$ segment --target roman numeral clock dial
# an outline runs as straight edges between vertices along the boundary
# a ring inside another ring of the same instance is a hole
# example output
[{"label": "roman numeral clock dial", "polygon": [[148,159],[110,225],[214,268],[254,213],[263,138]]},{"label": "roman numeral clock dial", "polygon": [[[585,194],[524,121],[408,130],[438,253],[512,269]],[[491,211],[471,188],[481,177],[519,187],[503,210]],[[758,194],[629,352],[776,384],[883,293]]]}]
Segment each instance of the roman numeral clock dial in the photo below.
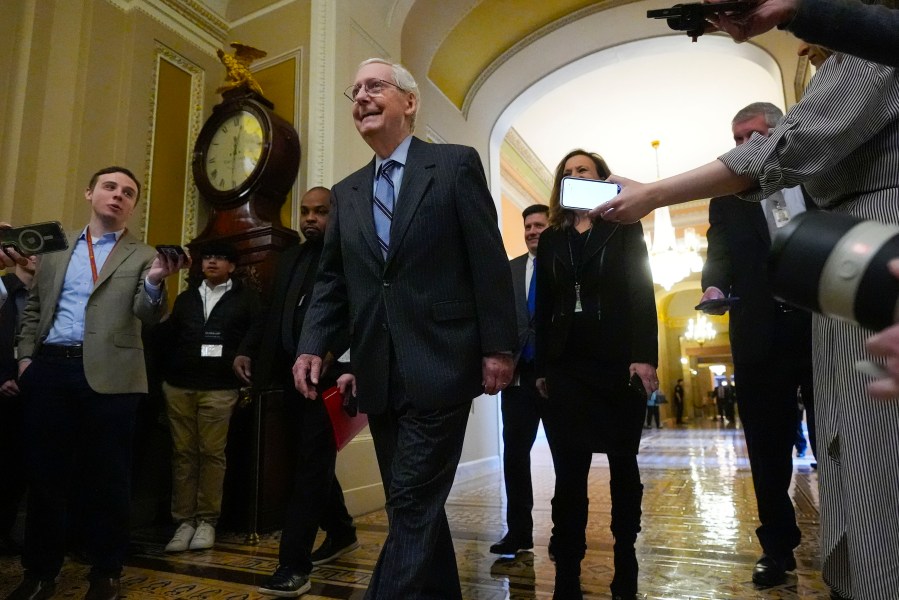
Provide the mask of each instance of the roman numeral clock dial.
[{"label": "roman numeral clock dial", "polygon": [[192,163],[193,178],[200,196],[211,205],[210,223],[218,218],[220,211],[235,211],[244,218],[250,213],[262,223],[280,223],[279,210],[297,177],[300,155],[298,134],[291,124],[274,112],[274,105],[260,94],[242,86],[222,93],[223,102],[213,107],[211,115],[201,129],[194,147]]},{"label": "roman numeral clock dial", "polygon": [[262,155],[264,140],[262,127],[256,116],[247,111],[240,111],[221,123],[213,135],[206,154],[205,164],[209,182],[216,190],[223,191],[233,190],[241,186],[255,170]]}]

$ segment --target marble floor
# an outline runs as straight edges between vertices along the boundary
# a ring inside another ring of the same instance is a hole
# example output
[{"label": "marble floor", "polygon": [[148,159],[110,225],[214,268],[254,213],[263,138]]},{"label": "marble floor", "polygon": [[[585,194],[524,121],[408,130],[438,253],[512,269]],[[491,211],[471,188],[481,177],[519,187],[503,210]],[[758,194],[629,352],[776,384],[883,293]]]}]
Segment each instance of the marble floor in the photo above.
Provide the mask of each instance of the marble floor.
[{"label": "marble floor", "polygon": [[[798,568],[781,587],[758,591],[750,581],[752,567],[760,552],[753,532],[757,526],[754,495],[741,431],[706,421],[702,427],[652,429],[645,432],[639,459],[644,483],[643,530],[638,540],[641,591],[651,600],[798,599],[825,599],[829,596],[818,569],[818,520],[817,477],[808,459],[796,459],[792,491],[803,539],[797,551]],[[533,452],[535,551],[520,554],[513,560],[497,560],[487,548],[503,534],[504,499],[501,471],[455,485],[447,506],[465,600],[551,599],[554,571],[546,550],[551,525],[549,504],[553,487],[552,462],[544,439],[538,439]],[[255,586],[277,566],[277,534],[264,536],[258,545],[246,545],[243,535],[220,532],[215,550],[171,556],[162,552],[169,530],[135,531],[131,555],[123,579],[123,596],[130,600],[168,599],[231,600],[262,598]],[[313,572],[310,599],[361,599],[387,531],[384,510],[357,518],[360,548]],[[587,598],[608,599],[612,572],[612,540],[609,528],[608,466],[603,456],[596,455],[591,472],[588,548],[581,581]],[[82,598],[87,567],[68,560],[60,577],[56,598]],[[0,597],[4,597],[19,580],[18,560],[0,557]]]}]

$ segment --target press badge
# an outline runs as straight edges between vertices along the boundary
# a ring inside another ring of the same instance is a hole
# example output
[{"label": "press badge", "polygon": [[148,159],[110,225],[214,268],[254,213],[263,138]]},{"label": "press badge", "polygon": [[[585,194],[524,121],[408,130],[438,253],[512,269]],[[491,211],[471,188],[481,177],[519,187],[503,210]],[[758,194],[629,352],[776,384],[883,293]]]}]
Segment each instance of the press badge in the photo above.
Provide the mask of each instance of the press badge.
[{"label": "press badge", "polygon": [[223,344],[201,344],[201,357],[223,357]]},{"label": "press badge", "polygon": [[783,227],[790,222],[791,218],[790,214],[787,208],[778,204],[773,209],[773,214],[775,225],[779,228]]},{"label": "press badge", "polygon": [[224,337],[221,331],[206,331],[204,334],[204,342],[201,346],[201,357],[212,357],[214,358],[223,356],[223,345]]}]

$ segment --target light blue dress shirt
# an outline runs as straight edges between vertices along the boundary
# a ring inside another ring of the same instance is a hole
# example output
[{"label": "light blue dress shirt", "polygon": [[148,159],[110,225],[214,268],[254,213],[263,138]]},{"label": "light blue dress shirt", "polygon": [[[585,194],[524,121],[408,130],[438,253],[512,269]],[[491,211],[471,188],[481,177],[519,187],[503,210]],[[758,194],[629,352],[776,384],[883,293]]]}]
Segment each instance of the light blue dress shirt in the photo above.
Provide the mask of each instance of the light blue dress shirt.
[{"label": "light blue dress shirt", "polygon": [[391,179],[394,185],[394,196],[395,202],[399,198],[402,181],[408,153],[412,138],[410,134],[393,152],[389,157],[382,159],[376,156],[375,163],[375,176],[373,190],[373,197],[377,187],[377,177],[381,164],[389,160],[393,160],[399,164],[393,168],[391,175]]},{"label": "light blue dress shirt", "polygon": [[[85,229],[78,238],[68,266],[56,309],[53,324],[47,337],[43,343],[61,345],[75,345],[83,343],[85,314],[86,305],[94,287]],[[96,268],[99,273],[117,242],[124,233],[124,229],[92,240]],[[161,296],[160,285],[155,288],[146,282],[145,287],[151,300],[157,303]]]}]

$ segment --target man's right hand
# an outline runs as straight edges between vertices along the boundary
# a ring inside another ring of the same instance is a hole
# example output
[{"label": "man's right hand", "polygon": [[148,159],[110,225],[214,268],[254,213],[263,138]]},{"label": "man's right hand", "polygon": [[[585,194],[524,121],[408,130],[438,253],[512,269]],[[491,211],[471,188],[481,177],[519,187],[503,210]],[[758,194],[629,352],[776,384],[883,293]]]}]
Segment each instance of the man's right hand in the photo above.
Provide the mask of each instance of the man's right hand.
[{"label": "man's right hand", "polygon": [[[706,290],[701,299],[700,303],[710,300],[724,299],[727,296],[718,288],[710,285]],[[726,313],[729,308],[725,305],[717,308],[710,308],[703,311],[708,314],[718,315],[722,315]]]},{"label": "man's right hand", "polygon": [[319,378],[322,372],[322,358],[318,356],[309,354],[302,354],[297,359],[293,367],[294,382],[297,390],[305,397],[309,399],[315,399],[317,396],[317,386],[319,382]]},{"label": "man's right hand", "polygon": [[[754,6],[744,12],[736,12],[730,15],[724,14],[709,17],[709,21],[718,29],[727,33],[737,42],[742,42],[792,20],[798,10],[799,0],[758,0]],[[711,0],[712,3],[726,0]]]},{"label": "man's right hand", "polygon": [[9,379],[0,385],[0,396],[9,397],[14,397],[18,396],[20,392],[19,388],[15,379]]},{"label": "man's right hand", "polygon": [[252,375],[251,371],[252,361],[250,357],[241,355],[237,355],[234,360],[232,366],[234,373],[245,383],[252,386]]},{"label": "man's right hand", "polygon": [[[0,248],[0,267],[9,269],[10,268],[15,268],[17,265],[26,266],[30,263],[28,257],[23,256],[11,247],[7,247],[3,248]],[[13,227],[8,223],[4,222],[0,222],[0,228],[5,229],[10,229]]]}]

